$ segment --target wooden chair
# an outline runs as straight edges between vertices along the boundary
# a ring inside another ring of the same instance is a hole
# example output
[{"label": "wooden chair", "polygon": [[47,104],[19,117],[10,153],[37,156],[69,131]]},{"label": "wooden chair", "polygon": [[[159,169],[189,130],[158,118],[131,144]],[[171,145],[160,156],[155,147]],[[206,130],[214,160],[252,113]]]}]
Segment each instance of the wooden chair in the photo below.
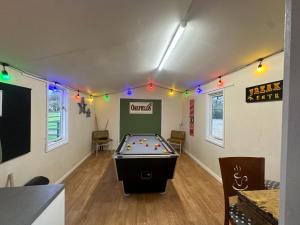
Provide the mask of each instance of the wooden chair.
[{"label": "wooden chair", "polygon": [[230,197],[237,195],[237,191],[246,190],[261,190],[265,189],[265,184],[264,180],[265,174],[265,158],[245,157],[229,157],[227,158],[219,158],[219,162],[221,171],[224,192],[225,212],[224,225],[229,225],[229,219],[232,224],[239,225],[251,224],[251,218],[247,218],[244,214],[238,211],[235,204],[230,204]]},{"label": "wooden chair", "polygon": [[92,134],[92,147],[96,154],[97,155],[98,148],[101,148],[99,149],[103,150],[103,147],[109,145],[111,141],[113,140],[109,138],[109,131],[107,130],[101,130],[99,131],[94,131]]},{"label": "wooden chair", "polygon": [[180,154],[181,154],[182,147],[185,141],[185,133],[184,131],[180,131],[172,130],[171,133],[171,137],[168,139],[167,140],[171,145],[175,145],[179,146]]}]

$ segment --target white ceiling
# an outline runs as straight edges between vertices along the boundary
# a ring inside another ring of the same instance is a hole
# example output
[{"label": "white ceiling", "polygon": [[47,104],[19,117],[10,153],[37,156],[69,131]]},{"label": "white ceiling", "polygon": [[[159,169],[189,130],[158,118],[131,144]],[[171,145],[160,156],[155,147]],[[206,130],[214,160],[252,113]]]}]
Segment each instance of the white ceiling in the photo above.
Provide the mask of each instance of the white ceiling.
[{"label": "white ceiling", "polygon": [[[79,0],[28,0],[24,1],[10,0],[1,0],[0,11],[1,30],[0,39],[0,60],[53,81],[57,81],[77,89],[94,93],[102,93],[119,90],[130,85],[134,86],[142,84],[152,79],[156,82],[166,86],[174,86],[185,89],[199,83],[204,83],[235,68],[246,64],[283,48],[284,24],[284,0],[194,0],[190,8],[191,0]],[[185,16],[188,20],[187,28],[166,64],[164,70],[159,73],[155,70],[178,24]]]}]

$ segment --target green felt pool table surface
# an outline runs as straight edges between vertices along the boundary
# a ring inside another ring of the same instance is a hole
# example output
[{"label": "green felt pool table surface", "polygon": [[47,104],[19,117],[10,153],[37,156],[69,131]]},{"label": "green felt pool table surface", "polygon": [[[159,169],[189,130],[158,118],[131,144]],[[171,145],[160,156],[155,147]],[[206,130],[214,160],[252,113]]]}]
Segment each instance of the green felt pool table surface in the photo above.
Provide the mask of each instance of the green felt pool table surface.
[{"label": "green felt pool table surface", "polygon": [[169,146],[167,142],[159,136],[154,134],[136,135],[132,134],[134,135],[126,135],[126,138],[119,153],[125,155],[164,155],[173,154],[175,153],[173,149]]}]

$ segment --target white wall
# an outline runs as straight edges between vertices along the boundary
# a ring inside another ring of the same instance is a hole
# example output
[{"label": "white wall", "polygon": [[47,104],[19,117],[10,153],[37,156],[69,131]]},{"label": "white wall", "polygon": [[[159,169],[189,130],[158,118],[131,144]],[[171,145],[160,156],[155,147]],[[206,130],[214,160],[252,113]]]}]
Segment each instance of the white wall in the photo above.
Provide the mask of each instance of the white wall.
[{"label": "white wall", "polygon": [[[155,87],[155,90],[151,91],[147,91],[146,87],[142,87],[134,90],[134,95],[130,98],[137,99],[162,99],[162,112],[161,133],[164,138],[169,138],[172,129],[182,129],[180,125],[182,121],[183,104],[182,95],[177,93],[176,96],[169,97],[166,90]],[[110,136],[113,140],[113,148],[116,149],[118,145],[119,141],[120,110],[120,98],[129,98],[122,93],[120,94],[115,94],[110,96],[110,101],[106,102],[101,98],[96,98],[96,113],[98,125],[99,129],[104,129],[106,124],[107,120],[109,120],[107,129],[109,130]]]},{"label": "white wall", "polygon": [[[248,105],[245,101],[245,88],[252,86],[283,79],[283,65],[284,55],[280,53],[264,61],[264,63],[267,67],[266,73],[259,75],[255,74],[256,65],[252,65],[229,75],[223,78],[225,85],[235,84],[231,87],[225,88],[225,147],[222,148],[206,141],[206,125],[207,115],[206,110],[207,98],[207,94],[203,94],[195,97],[195,137],[188,136],[185,150],[193,155],[194,157],[205,165],[219,177],[220,173],[218,158],[230,156],[254,156],[265,157],[266,161],[266,178],[279,180],[280,174],[281,143],[282,121],[282,102],[252,103]],[[188,128],[189,102],[185,100],[184,125],[185,129],[188,135]],[[204,91],[217,89],[217,81],[214,81],[202,87]]]},{"label": "white wall", "polygon": [[79,110],[78,106],[74,99],[75,92],[69,91],[69,142],[66,144],[54,150],[47,153],[45,153],[47,132],[46,121],[46,112],[47,108],[46,101],[46,83],[29,77],[22,76],[19,72],[7,69],[12,76],[11,84],[26,87],[32,89],[31,96],[31,152],[27,154],[0,164],[0,187],[5,185],[6,180],[8,173],[13,173],[14,177],[15,185],[22,185],[35,176],[42,175],[48,177],[51,182],[55,182],[64,175],[88,154],[91,152],[91,134],[95,127],[94,111],[92,105],[88,105],[91,107],[92,113],[90,118],[86,118],[85,115],[78,115]]}]

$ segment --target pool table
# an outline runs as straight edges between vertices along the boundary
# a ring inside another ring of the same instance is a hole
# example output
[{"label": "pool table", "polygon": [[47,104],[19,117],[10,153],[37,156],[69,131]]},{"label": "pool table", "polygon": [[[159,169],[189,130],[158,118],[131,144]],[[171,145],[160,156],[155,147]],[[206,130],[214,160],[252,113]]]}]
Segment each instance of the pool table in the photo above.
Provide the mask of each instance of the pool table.
[{"label": "pool table", "polygon": [[125,194],[134,193],[138,193],[157,192],[164,193],[166,188],[167,180],[173,178],[178,153],[168,143],[161,135],[155,134],[126,134],[123,138],[113,156],[115,162],[118,180],[123,182],[123,189]]}]

